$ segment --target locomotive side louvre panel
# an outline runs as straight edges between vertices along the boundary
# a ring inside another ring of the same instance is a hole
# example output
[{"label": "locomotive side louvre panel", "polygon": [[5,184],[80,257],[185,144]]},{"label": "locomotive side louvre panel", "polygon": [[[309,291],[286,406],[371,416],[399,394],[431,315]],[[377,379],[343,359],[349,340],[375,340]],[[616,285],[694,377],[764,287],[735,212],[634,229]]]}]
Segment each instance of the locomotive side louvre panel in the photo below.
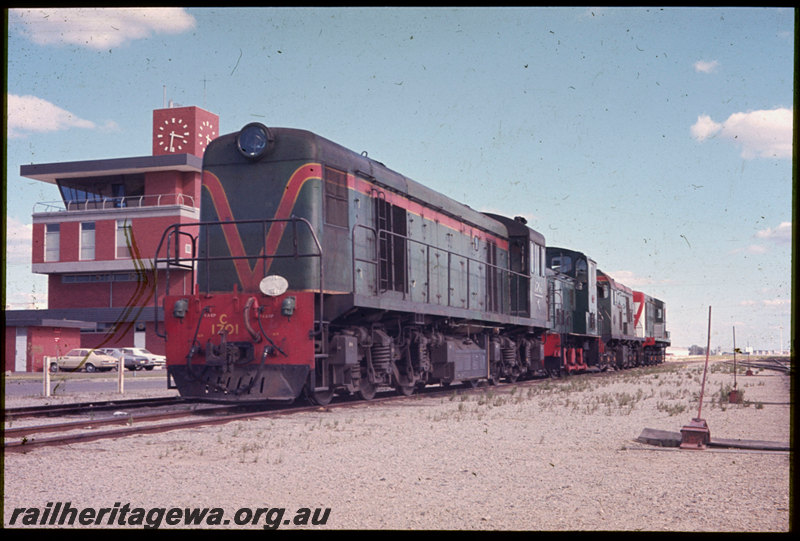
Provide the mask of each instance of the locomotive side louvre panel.
[{"label": "locomotive side louvre panel", "polygon": [[324,249],[322,265],[329,271],[324,274],[324,289],[326,293],[332,294],[350,292],[352,285],[352,275],[350,229],[350,206],[347,173],[340,168],[325,164],[323,168],[323,182],[324,186],[322,196],[323,224],[320,239],[324,247],[337,247],[333,249]]},{"label": "locomotive side louvre panel", "polygon": [[[386,201],[385,197],[377,196],[375,200],[376,210],[376,223],[378,246],[379,285],[378,290],[380,294],[390,291],[397,292],[404,296],[407,291],[406,258],[407,222],[406,210],[400,206],[394,205]],[[382,196],[382,191],[377,193]]]},{"label": "locomotive side louvre panel", "polygon": [[[482,229],[444,211],[445,203],[442,199],[422,202],[412,195],[396,192],[374,177],[367,178],[357,170],[353,177],[358,199],[366,195],[372,212],[359,212],[353,235],[355,279],[354,293],[366,297],[361,302],[385,305],[385,299],[394,299],[409,303],[406,310],[426,312],[428,305],[525,317],[524,313],[516,314],[510,311],[510,282],[506,236]],[[406,180],[407,186],[417,186],[412,181]],[[374,278],[374,285],[368,280],[362,277]]]},{"label": "locomotive side louvre panel", "polygon": [[349,211],[348,196],[347,175],[345,172],[326,165],[324,168],[325,190],[325,223],[336,226],[345,228],[349,228]]},{"label": "locomotive side louvre panel", "polygon": [[358,185],[362,183],[360,178],[356,177],[354,183],[356,190],[353,201],[354,213],[354,223],[352,235],[353,270],[354,276],[352,289],[354,293],[369,296],[378,295],[378,234],[376,224],[377,207],[370,193],[358,189]]}]

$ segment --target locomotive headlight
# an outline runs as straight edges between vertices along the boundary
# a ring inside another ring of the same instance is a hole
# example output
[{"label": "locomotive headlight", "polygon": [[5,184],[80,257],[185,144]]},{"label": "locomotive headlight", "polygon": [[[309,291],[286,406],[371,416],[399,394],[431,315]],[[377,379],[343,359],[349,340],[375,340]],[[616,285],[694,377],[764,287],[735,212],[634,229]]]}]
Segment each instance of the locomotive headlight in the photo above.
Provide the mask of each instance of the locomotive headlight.
[{"label": "locomotive headlight", "polygon": [[251,160],[258,160],[266,153],[273,140],[271,135],[267,127],[260,123],[252,123],[243,127],[236,139],[238,149],[242,155]]}]

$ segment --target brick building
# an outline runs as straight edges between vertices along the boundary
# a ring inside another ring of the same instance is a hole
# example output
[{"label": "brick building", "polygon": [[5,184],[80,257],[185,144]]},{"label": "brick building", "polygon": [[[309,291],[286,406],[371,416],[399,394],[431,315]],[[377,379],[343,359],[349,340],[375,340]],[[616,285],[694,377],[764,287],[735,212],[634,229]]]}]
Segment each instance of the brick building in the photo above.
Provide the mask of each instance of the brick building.
[{"label": "brick building", "polygon": [[[80,343],[71,347],[145,347],[154,353],[164,354],[164,342],[155,332],[155,279],[163,279],[164,270],[153,268],[153,259],[163,231],[171,224],[198,222],[201,188],[202,155],[208,142],[218,135],[219,117],[195,106],[153,110],[152,155],[148,156],[69,162],[23,165],[20,169],[20,176],[57,185],[62,201],[38,203],[33,214],[32,271],[48,277],[48,310],[6,310],[5,370],[19,370],[22,365],[20,347],[27,341],[26,370],[42,370],[41,351],[50,350],[62,333],[68,333],[74,343],[75,327],[80,327]],[[179,273],[173,270],[170,274],[170,285],[183,283],[184,290],[191,291],[190,272]],[[11,337],[16,350],[12,356],[8,343]]]}]

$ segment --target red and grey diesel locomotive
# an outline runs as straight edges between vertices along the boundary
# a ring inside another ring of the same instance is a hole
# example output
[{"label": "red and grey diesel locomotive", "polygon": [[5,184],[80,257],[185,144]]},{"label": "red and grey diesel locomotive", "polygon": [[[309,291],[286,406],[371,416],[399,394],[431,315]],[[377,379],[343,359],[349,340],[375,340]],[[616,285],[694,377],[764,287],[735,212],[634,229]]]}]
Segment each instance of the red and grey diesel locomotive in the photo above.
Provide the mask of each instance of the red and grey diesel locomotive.
[{"label": "red and grey diesel locomotive", "polygon": [[[528,227],[524,219],[480,213],[391,170],[376,161],[309,132],[253,123],[211,142],[204,154],[200,223],[172,225],[162,236],[154,264],[166,270],[166,293],[154,295],[164,315],[156,330],[166,339],[168,380],[183,396],[222,401],[291,401],[304,394],[312,402],[325,405],[338,393],[371,399],[379,389],[392,388],[406,395],[429,384],[492,382],[581,371],[631,367],[662,362],[669,341],[663,302],[626,287],[598,270],[594,260],[580,252],[546,246],[544,236]],[[170,291],[169,270],[191,271],[195,291]]]}]

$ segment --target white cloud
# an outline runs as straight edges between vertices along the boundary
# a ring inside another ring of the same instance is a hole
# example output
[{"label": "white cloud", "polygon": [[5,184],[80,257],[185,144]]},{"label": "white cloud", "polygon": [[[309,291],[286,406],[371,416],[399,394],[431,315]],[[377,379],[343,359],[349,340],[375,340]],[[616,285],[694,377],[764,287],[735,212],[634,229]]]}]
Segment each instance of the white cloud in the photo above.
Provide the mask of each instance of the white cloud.
[{"label": "white cloud", "polygon": [[692,136],[700,141],[702,141],[714,135],[721,130],[722,125],[715,122],[707,115],[700,115],[697,121],[691,128]]},{"label": "white cloud", "polygon": [[710,62],[700,60],[702,61],[697,61],[694,65],[695,71],[703,73],[709,73],[713,72],[717,68],[719,64],[716,60]]},{"label": "white cloud", "polygon": [[62,45],[69,44],[83,46],[99,50],[121,45],[127,41],[149,37],[153,33],[180,33],[195,27],[196,20],[182,8],[48,8],[44,9],[10,9],[9,28],[17,30],[33,42],[40,45]]},{"label": "white cloud", "polygon": [[766,299],[762,301],[764,305],[769,306],[782,306],[791,304],[789,299],[783,299],[779,298],[777,299]]},{"label": "white cloud", "polygon": [[[91,129],[97,128],[95,123],[81,118],[43,99],[33,96],[19,96],[11,94],[7,98],[8,118],[8,138],[14,138],[23,136],[30,132],[46,132],[57,131],[76,127]],[[113,129],[114,123],[106,124],[106,129]]]},{"label": "white cloud", "polygon": [[787,244],[791,242],[792,236],[792,222],[782,222],[776,229],[768,228],[757,232],[756,237],[782,244]]},{"label": "white cloud", "polygon": [[752,254],[762,254],[766,252],[768,250],[764,247],[759,245],[750,245],[746,248],[746,252]]},{"label": "white cloud", "polygon": [[13,216],[6,216],[6,232],[5,263],[12,265],[30,265],[31,261],[32,237],[32,225],[23,223]]},{"label": "white cloud", "polygon": [[618,270],[620,271],[605,272],[616,281],[626,286],[633,288],[645,285],[653,284],[655,281],[649,278],[637,276],[634,272],[625,270]]},{"label": "white cloud", "polygon": [[5,306],[5,310],[44,310],[48,308],[46,295],[33,293],[21,293],[17,292],[7,294]]},{"label": "white cloud", "polygon": [[691,128],[691,133],[694,138],[701,142],[711,137],[717,137],[731,141],[742,146],[742,158],[751,159],[758,157],[773,158],[792,158],[793,109],[781,108],[771,110],[761,110],[733,114],[723,123],[714,122],[708,115],[700,115],[697,121]]},{"label": "white cloud", "polygon": [[6,296],[5,309],[42,309],[47,308],[47,277],[31,274],[32,225],[23,223],[11,216],[6,216],[6,240],[4,265],[6,266]]}]

